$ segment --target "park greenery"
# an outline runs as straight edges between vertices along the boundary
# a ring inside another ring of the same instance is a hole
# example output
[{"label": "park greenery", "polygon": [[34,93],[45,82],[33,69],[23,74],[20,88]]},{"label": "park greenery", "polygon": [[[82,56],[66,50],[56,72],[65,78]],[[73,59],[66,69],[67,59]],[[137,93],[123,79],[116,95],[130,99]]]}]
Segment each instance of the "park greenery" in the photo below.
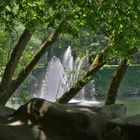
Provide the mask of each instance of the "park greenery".
[{"label": "park greenery", "polygon": [[140,9],[140,2],[137,0],[114,1],[108,0],[99,0],[95,1],[91,0],[54,0],[56,1],[48,0],[6,0],[1,2],[0,7],[0,25],[1,23],[0,32],[0,74],[1,78],[0,89],[0,104],[5,104],[9,99],[17,90],[22,85],[26,88],[33,80],[34,86],[40,79],[35,74],[37,71],[42,77],[40,70],[44,68],[51,54],[51,49],[61,55],[67,46],[71,45],[73,51],[75,56],[86,56],[90,57],[90,65],[83,74],[77,83],[76,83],[56,102],[62,103],[66,103],[76,95],[82,88],[84,86],[95,77],[97,73],[105,64],[109,64],[113,61],[117,61],[118,69],[116,66],[116,70],[109,87],[106,91],[107,96],[106,100],[106,104],[111,104],[115,102],[116,95],[121,82],[126,71],[130,64],[134,62],[135,58],[139,53],[140,47],[140,26],[140,15],[139,17]]}]

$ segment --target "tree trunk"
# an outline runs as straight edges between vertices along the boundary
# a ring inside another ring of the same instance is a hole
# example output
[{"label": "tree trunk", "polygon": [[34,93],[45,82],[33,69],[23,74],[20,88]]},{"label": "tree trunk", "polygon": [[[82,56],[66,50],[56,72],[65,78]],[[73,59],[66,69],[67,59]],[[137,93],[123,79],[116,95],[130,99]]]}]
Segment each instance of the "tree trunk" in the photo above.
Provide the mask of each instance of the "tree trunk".
[{"label": "tree trunk", "polygon": [[89,69],[85,74],[77,83],[73,84],[72,88],[59,98],[56,102],[61,103],[67,103],[81,90],[88,82],[92,80],[94,76],[100,68],[104,65],[105,61],[104,61],[107,54],[109,50],[108,47],[104,49],[101,53],[96,56],[94,61]]},{"label": "tree trunk", "polygon": [[30,39],[32,35],[28,29],[26,27],[23,32],[18,41],[18,42],[13,50],[12,54],[11,55],[10,59],[7,64],[3,75],[2,80],[0,84],[0,104],[3,104],[3,100],[1,103],[1,99],[2,101],[4,97],[5,96],[7,95],[7,91],[12,80],[12,77],[16,69],[16,67],[22,54],[25,49],[26,46]]},{"label": "tree trunk", "polygon": [[127,60],[125,58],[123,61],[122,59],[118,67],[116,72],[115,73],[113,77],[109,88],[107,94],[105,101],[105,105],[107,105],[114,104],[116,99],[117,92],[120,84],[123,78],[125,73],[128,66],[127,64]]},{"label": "tree trunk", "polygon": [[63,21],[59,26],[54,33],[50,34],[49,38],[47,40],[37,51],[29,63],[19,74],[16,79],[11,81],[9,88],[7,90],[3,95],[4,96],[0,96],[0,104],[5,104],[8,100],[13,94],[16,90],[26,78],[30,73],[34,67],[46,51],[55,41],[57,38],[60,32],[60,30],[62,26]]},{"label": "tree trunk", "polygon": [[7,88],[9,85],[12,79],[12,77],[15,71],[17,65],[22,54],[25,49],[26,46],[30,39],[32,34],[30,32],[26,27],[19,39],[18,42],[13,50],[12,54],[11,55],[10,59],[7,64],[3,75],[2,80],[0,84],[0,92],[6,89],[7,89]]}]

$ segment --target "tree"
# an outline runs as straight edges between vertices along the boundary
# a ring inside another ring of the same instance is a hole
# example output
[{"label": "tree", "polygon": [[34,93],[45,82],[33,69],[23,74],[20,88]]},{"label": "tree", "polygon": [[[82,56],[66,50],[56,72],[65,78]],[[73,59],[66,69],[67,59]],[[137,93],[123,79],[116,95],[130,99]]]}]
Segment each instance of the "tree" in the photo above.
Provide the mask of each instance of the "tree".
[{"label": "tree", "polygon": [[7,87],[9,87],[10,82],[11,84],[12,77],[14,73],[19,60],[27,44],[31,37],[31,34],[29,30],[27,29],[25,29],[22,34],[20,38],[19,39],[19,40],[12,53],[10,59],[7,64],[3,75],[2,80],[0,84],[0,91],[1,95],[2,95]]},{"label": "tree", "polygon": [[[111,36],[112,48],[112,54],[116,57],[120,59],[121,59],[121,61],[115,73],[109,86],[108,93],[107,91],[106,97],[105,104],[111,104],[115,103],[116,95],[117,95],[117,91],[124,75],[127,68],[127,62],[128,60],[132,60],[137,51],[139,51],[139,40],[140,42],[138,35],[139,37],[139,24],[138,24],[140,20],[138,16],[139,10],[138,8],[137,10],[137,6],[140,5],[139,1],[112,1],[110,4],[110,8],[109,8],[107,3],[110,1],[102,1],[102,9],[101,9],[103,13],[103,19],[106,30],[106,34],[110,36]],[[106,9],[105,13],[104,10],[104,9]]]},{"label": "tree", "polygon": [[117,93],[117,91],[122,80],[126,71],[128,64],[127,66],[127,61],[125,58],[123,61],[122,59],[115,73],[114,72],[114,76],[113,76],[110,84],[109,87],[106,97],[105,101],[105,105],[107,105],[114,104],[116,99]]},{"label": "tree", "polygon": [[[17,44],[16,45],[11,54],[11,56],[7,64],[4,72],[3,75],[0,85],[0,94],[1,104],[5,104],[6,102],[10,97],[11,95],[8,93],[10,92],[9,89],[10,85],[12,82],[12,78],[15,71],[20,58],[21,58],[22,55],[24,50],[32,35],[34,28],[35,27],[33,27],[29,29],[30,26],[33,21],[37,21],[42,15],[40,15],[42,9],[37,10],[39,11],[34,10],[34,14],[36,13],[37,18],[35,18],[33,14],[32,18],[30,14],[30,18],[29,20],[29,15],[22,16],[21,17],[19,13],[24,11],[26,7],[27,9],[32,7],[36,8],[40,5],[35,4],[37,3],[28,6],[28,5],[25,4],[30,4],[25,2],[27,1],[22,1],[22,3],[17,3],[17,8],[18,7],[17,9],[22,7],[22,10],[18,10],[19,20],[22,21],[22,19],[26,27],[20,37]],[[4,21],[5,23],[5,20],[7,24],[7,22],[8,17],[10,20],[12,15],[13,16],[15,14],[17,15],[17,13],[15,13],[15,9],[13,11],[13,8],[9,7],[10,8],[11,8],[7,16]],[[25,20],[26,18],[27,22],[24,22],[24,18]],[[10,5],[6,5],[5,8],[8,6]],[[23,13],[21,14],[23,14],[27,12],[27,11]],[[39,24],[41,21],[38,22],[38,23]],[[5,10],[4,7],[3,10]],[[7,11],[4,12],[7,13]],[[11,25],[13,25],[12,22]],[[15,4],[16,4],[16,3],[12,3]],[[7,25],[6,23],[5,25]],[[4,99],[8,99],[6,100]]]}]

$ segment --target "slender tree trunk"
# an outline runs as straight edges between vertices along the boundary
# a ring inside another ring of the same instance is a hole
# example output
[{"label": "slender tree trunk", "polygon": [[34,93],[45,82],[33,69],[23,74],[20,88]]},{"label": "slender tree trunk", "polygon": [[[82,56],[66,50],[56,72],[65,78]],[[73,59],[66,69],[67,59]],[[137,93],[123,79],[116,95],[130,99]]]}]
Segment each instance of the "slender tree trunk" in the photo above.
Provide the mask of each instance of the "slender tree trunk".
[{"label": "slender tree trunk", "polygon": [[15,71],[17,65],[22,54],[25,49],[25,48],[31,37],[31,33],[30,32],[26,27],[19,39],[18,42],[13,50],[12,54],[11,55],[10,59],[7,64],[3,75],[2,80],[0,84],[0,92],[6,89],[7,89],[7,88],[9,85],[12,79],[12,77]]},{"label": "slender tree trunk", "polygon": [[27,65],[19,74],[15,80],[12,80],[8,89],[4,94],[3,96],[0,96],[0,104],[5,104],[8,100],[13,94],[16,90],[26,78],[30,73],[34,67],[46,51],[48,48],[52,46],[52,45],[55,41],[60,33],[63,22],[59,25],[59,26],[54,33],[50,34],[50,35],[47,40],[37,51],[30,61]]},{"label": "slender tree trunk", "polygon": [[3,99],[3,97],[6,96],[7,91],[12,80],[12,77],[15,71],[17,65],[22,54],[25,49],[26,46],[30,39],[32,35],[28,29],[26,28],[25,28],[18,41],[11,55],[10,59],[7,64],[3,75],[2,80],[0,84],[0,99],[4,100]]},{"label": "slender tree trunk", "polygon": [[121,61],[117,69],[117,70],[114,75],[112,79],[111,83],[109,87],[105,101],[105,105],[108,105],[116,103],[115,102],[118,89],[123,78],[125,73],[128,66],[127,64],[127,60],[125,59],[123,60],[121,60]]},{"label": "slender tree trunk", "polygon": [[88,82],[92,80],[94,76],[100,68],[104,65],[105,61],[104,61],[107,54],[109,50],[108,47],[104,49],[101,53],[96,56],[90,68],[89,69],[85,74],[77,83],[73,84],[72,88],[59,98],[56,102],[61,103],[67,103],[82,89]]}]

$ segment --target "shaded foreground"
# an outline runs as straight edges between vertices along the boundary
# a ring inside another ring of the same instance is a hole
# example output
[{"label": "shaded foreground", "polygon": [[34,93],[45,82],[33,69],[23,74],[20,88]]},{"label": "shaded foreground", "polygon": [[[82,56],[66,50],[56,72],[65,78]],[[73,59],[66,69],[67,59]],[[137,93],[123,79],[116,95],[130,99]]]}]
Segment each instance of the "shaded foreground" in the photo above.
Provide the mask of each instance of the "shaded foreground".
[{"label": "shaded foreground", "polygon": [[108,140],[130,140],[135,139],[135,137],[139,135],[138,133],[140,129],[140,115],[135,116],[131,117],[125,117],[126,107],[120,104],[103,106],[92,104],[84,104],[80,103],[70,104],[63,104],[63,105],[56,103],[52,103],[47,101],[43,99],[34,98],[27,103],[21,106],[18,110],[14,110],[0,105],[0,139],[3,140],[62,140]]}]

